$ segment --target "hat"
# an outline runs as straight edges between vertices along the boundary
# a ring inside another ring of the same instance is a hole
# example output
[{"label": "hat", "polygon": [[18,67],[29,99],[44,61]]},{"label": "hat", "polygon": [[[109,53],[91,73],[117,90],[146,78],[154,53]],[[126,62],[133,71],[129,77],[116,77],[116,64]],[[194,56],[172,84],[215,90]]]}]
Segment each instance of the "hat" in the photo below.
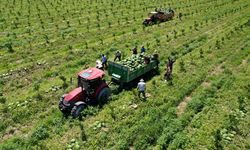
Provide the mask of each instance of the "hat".
[{"label": "hat", "polygon": [[143,82],[145,80],[141,79],[140,78],[140,82]]}]

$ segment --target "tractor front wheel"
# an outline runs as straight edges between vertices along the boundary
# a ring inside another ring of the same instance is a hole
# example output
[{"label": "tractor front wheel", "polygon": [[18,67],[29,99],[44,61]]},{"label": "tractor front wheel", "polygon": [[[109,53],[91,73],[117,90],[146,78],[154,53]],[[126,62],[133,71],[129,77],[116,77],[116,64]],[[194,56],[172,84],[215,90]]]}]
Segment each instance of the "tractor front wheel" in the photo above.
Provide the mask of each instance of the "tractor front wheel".
[{"label": "tractor front wheel", "polygon": [[102,89],[99,93],[97,97],[98,103],[103,104],[106,102],[107,102],[108,99],[111,94],[111,92],[110,88],[106,87]]},{"label": "tractor front wheel", "polygon": [[74,117],[72,118],[76,118],[80,116],[81,112],[85,107],[85,105],[77,105],[79,106],[75,106],[72,108],[71,115]]}]

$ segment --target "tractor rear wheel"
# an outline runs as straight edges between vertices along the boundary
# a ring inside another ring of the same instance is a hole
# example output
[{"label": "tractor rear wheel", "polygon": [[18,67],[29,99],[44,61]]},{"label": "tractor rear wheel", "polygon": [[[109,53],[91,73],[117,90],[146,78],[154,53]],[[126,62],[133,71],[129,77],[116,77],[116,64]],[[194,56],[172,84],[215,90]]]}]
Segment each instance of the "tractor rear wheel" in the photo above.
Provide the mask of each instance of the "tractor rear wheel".
[{"label": "tractor rear wheel", "polygon": [[102,89],[99,93],[97,97],[97,99],[98,103],[103,104],[106,102],[107,102],[108,99],[111,94],[111,92],[110,88],[106,87]]},{"label": "tractor rear wheel", "polygon": [[73,117],[74,118],[76,118],[80,116],[81,112],[85,107],[85,105],[81,104],[83,105],[74,106],[72,109],[71,114]]}]

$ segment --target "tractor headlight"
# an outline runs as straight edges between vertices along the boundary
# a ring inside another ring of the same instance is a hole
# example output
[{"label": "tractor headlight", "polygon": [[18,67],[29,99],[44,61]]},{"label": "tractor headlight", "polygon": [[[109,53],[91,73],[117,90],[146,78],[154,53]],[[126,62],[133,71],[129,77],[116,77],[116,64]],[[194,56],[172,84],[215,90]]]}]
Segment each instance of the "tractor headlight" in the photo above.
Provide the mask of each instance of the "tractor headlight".
[{"label": "tractor headlight", "polygon": [[63,104],[65,106],[70,106],[70,103],[69,102],[64,100],[65,95],[63,95],[60,100],[59,105]]}]

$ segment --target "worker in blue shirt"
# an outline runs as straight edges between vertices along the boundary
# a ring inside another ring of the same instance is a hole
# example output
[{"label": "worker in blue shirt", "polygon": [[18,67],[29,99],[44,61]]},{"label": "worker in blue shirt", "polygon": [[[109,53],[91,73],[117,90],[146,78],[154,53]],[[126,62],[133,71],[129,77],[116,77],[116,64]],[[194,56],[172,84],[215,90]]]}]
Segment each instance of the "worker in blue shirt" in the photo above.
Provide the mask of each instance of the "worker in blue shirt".
[{"label": "worker in blue shirt", "polygon": [[143,45],[141,48],[141,53],[145,53],[146,50]]},{"label": "worker in blue shirt", "polygon": [[101,59],[103,68],[107,68],[107,58],[103,53]]}]

